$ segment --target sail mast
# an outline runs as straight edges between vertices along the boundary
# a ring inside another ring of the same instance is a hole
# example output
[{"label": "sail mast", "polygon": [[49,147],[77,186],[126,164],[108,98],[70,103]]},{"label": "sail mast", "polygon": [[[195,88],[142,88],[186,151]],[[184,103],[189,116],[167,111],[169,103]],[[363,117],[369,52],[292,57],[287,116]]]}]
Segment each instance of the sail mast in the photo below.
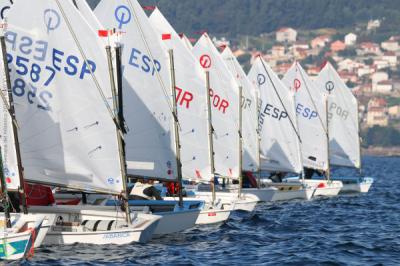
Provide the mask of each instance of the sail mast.
[{"label": "sail mast", "polygon": [[[113,104],[114,108],[118,108],[117,112],[121,115],[116,116],[117,122],[117,127],[116,125],[118,147],[120,164],[122,180],[123,188],[122,194],[123,198],[122,200],[126,215],[126,220],[130,225],[131,221],[130,210],[128,200],[129,196],[127,186],[127,174],[125,154],[124,150],[123,135],[121,121],[122,112],[119,111],[122,110],[122,103],[118,103],[117,100],[115,80],[114,73],[111,49],[110,45],[106,45],[106,50],[108,62],[111,89],[113,98]],[[116,58],[120,57],[120,52],[118,52],[116,47]],[[117,58],[116,62],[120,62],[121,60]],[[116,69],[120,68],[117,63]],[[122,86],[119,82],[118,87]],[[121,72],[119,71],[116,73],[121,74]],[[116,79],[121,80],[119,77]]]},{"label": "sail mast", "polygon": [[183,208],[182,183],[182,172],[181,153],[180,148],[181,148],[179,135],[178,114],[176,99],[176,82],[175,75],[174,58],[174,54],[172,49],[171,49],[167,52],[169,53],[169,57],[171,81],[171,87],[173,107],[174,128],[175,142],[176,163],[177,165],[177,179],[179,187],[178,193],[179,197],[179,207]]},{"label": "sail mast", "polygon": [[257,157],[258,161],[257,174],[258,174],[257,187],[260,188],[261,186],[261,157],[260,146],[261,138],[259,125],[259,121],[260,109],[261,109],[260,105],[258,92],[256,91],[255,95],[256,101],[256,108],[257,116],[256,114],[257,124]]},{"label": "sail mast", "polygon": [[[328,159],[327,168],[326,177],[329,181],[330,179],[330,168],[329,151],[329,117],[328,102],[329,96],[326,99],[326,123],[327,127],[326,131],[327,145],[327,153]],[[329,94],[330,96],[330,92],[329,90]]]},{"label": "sail mast", "polygon": [[17,123],[15,114],[15,110],[11,85],[10,73],[9,69],[6,55],[7,55],[5,40],[5,36],[0,36],[0,42],[3,60],[4,72],[5,72],[6,84],[8,93],[9,105],[9,111],[12,122],[13,137],[15,145],[17,162],[18,170],[20,185],[18,191],[21,198],[23,209],[24,214],[28,213],[26,201],[26,197],[24,187],[24,174],[21,157],[19,141],[17,130]]},{"label": "sail mast", "polygon": [[238,198],[240,198],[242,190],[243,182],[243,176],[242,171],[243,165],[242,167],[243,161],[243,145],[242,126],[242,101],[243,87],[241,86],[239,86],[239,102],[238,100],[239,106],[239,130],[238,128],[239,141],[239,181]]},{"label": "sail mast", "polygon": [[214,178],[215,172],[214,157],[213,138],[214,130],[212,124],[212,118],[211,105],[210,92],[211,88],[210,83],[210,75],[209,71],[206,71],[206,97],[207,101],[208,119],[208,127],[209,135],[208,133],[209,139],[209,148],[211,172],[211,176],[212,180],[211,179],[212,189],[212,202],[214,203],[216,199]]}]

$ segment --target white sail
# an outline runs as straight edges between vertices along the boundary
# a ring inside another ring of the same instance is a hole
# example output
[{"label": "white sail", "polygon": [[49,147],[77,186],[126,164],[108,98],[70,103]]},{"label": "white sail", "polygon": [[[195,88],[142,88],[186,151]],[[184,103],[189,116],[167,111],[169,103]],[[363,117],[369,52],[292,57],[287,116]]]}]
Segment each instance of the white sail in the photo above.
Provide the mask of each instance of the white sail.
[{"label": "white sail", "polygon": [[153,27],[158,33],[159,38],[163,40],[168,49],[172,49],[174,53],[174,59],[176,83],[176,100],[178,108],[178,114],[180,129],[181,155],[183,178],[188,179],[198,179],[210,181],[211,173],[208,145],[204,145],[208,140],[208,129],[206,99],[206,83],[203,71],[191,51],[186,48],[173,28],[158,9],[156,8],[151,15],[149,19]]},{"label": "white sail", "polygon": [[341,79],[336,71],[330,63],[328,62],[319,74],[317,79],[315,82],[319,89],[328,96],[328,121],[329,143],[329,160],[331,165],[343,166],[359,168],[361,164],[360,151],[359,126],[358,123],[358,105],[357,100],[346,85]]},{"label": "white sail", "polygon": [[238,133],[239,103],[239,95],[237,83],[234,78],[230,73],[221,55],[215,47],[207,34],[203,34],[193,49],[193,52],[202,67],[209,71],[210,75],[212,120],[212,125],[214,129],[213,140],[215,154],[214,159],[216,173],[222,176],[233,178],[239,178],[239,137]]},{"label": "white sail", "polygon": [[93,30],[97,32],[99,30],[105,30],[97,18],[94,14],[92,10],[88,4],[86,0],[72,0],[82,15]]},{"label": "white sail", "polygon": [[50,0],[32,2],[17,1],[8,14],[8,26],[5,34],[13,93],[19,130],[22,161],[26,180],[88,190],[94,190],[117,194],[123,190],[116,131],[111,114],[113,107],[106,104],[106,97],[111,95],[106,56],[100,41],[85,20],[70,1]]},{"label": "white sail", "polygon": [[183,33],[181,39],[187,49],[191,51],[192,49],[193,51],[193,46],[191,42],[188,37],[184,34]]},{"label": "white sail", "polygon": [[259,169],[258,147],[257,123],[258,119],[258,114],[255,97],[256,93],[255,88],[248,78],[234,55],[229,47],[226,47],[222,53],[222,57],[223,57],[227,66],[234,77],[236,78],[238,85],[242,87],[242,97],[241,101],[242,111],[242,125],[243,147],[243,163],[242,170],[254,172]]},{"label": "white sail", "polygon": [[107,0],[99,3],[95,10],[95,14],[104,27],[110,29],[114,28],[121,33],[123,76],[123,105],[125,119],[129,130],[125,137],[128,174],[145,177],[171,179],[175,180],[177,175],[175,153],[175,143],[173,131],[172,100],[168,52],[160,37],[150,25],[146,15],[136,0]]},{"label": "white sail", "polygon": [[293,94],[285,86],[278,77],[264,61],[259,56],[254,63],[248,75],[250,81],[260,89],[260,105],[259,124],[258,128],[261,139],[260,143],[261,169],[267,171],[278,171],[298,173],[302,172],[302,167],[300,147]]},{"label": "white sail", "polygon": [[323,94],[310,79],[304,70],[298,62],[295,62],[285,75],[282,81],[295,95],[296,112],[300,136],[302,141],[301,146],[302,157],[304,166],[309,168],[326,171],[328,168],[328,145],[326,119],[326,101]]}]

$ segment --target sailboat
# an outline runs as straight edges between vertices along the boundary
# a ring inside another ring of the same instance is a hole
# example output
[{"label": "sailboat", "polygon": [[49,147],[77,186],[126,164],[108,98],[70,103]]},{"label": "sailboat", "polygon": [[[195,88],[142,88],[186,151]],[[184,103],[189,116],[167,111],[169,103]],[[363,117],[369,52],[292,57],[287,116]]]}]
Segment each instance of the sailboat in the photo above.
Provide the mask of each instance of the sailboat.
[{"label": "sailboat", "polygon": [[[302,141],[301,146],[302,159],[304,167],[308,168],[305,174],[305,179],[301,181],[312,186],[317,186],[313,196],[336,196],[340,191],[343,185],[340,181],[334,181],[330,180],[330,170],[328,160],[328,135],[327,126],[326,99],[322,93],[310,79],[299,63],[295,62],[287,72],[282,80],[294,95],[295,99],[297,119],[299,128],[299,133]],[[314,172],[319,171],[325,174],[327,180],[312,180],[311,176],[307,176],[308,172]]]},{"label": "sailboat", "polygon": [[[48,0],[28,4],[18,0],[9,11],[7,32],[5,33],[16,117],[19,125],[18,133],[20,141],[21,158],[24,164],[25,181],[84,191],[89,191],[126,197],[126,178],[122,164],[119,123],[113,112],[113,102],[109,103],[112,95],[106,53],[98,39],[84,19],[70,1],[52,1]],[[56,213],[57,219],[44,239],[44,244],[70,244],[74,243],[109,244],[124,244],[134,242],[147,242],[151,237],[160,217],[152,215],[124,213],[117,209],[105,211],[95,207],[91,208],[83,206],[28,206],[31,213]],[[30,40],[30,49],[24,50],[23,40]]]},{"label": "sailboat", "polygon": [[[234,77],[235,77],[238,84],[242,89],[241,105],[242,115],[242,135],[243,151],[240,155],[243,162],[241,171],[246,173],[248,175],[255,173],[259,174],[260,168],[259,136],[257,132],[258,122],[258,110],[256,97],[258,97],[257,90],[249,80],[243,70],[230,48],[227,45],[223,50],[221,54],[225,61],[226,65]],[[267,202],[272,200],[276,190],[276,188],[260,188],[256,180],[253,180],[253,188],[242,188],[238,190],[246,194],[251,194],[257,197],[259,201]]]},{"label": "sailboat", "polygon": [[[346,167],[358,169],[361,173],[361,160],[359,126],[358,105],[357,100],[335,70],[331,64],[327,62],[316,79],[315,84],[328,99],[327,107],[328,119],[329,151],[329,163],[331,166]],[[342,181],[343,185],[342,192],[368,192],[374,180],[370,177],[364,177],[360,175],[352,177],[331,177],[332,180]]]},{"label": "sailboat", "polygon": [[[17,131],[17,122],[15,116],[15,111],[13,99],[13,95],[11,92],[11,84],[7,59],[5,39],[3,30],[0,37],[0,49],[1,75],[3,82],[3,87],[0,93],[1,97],[0,104],[0,124],[1,134],[0,145],[2,148],[2,175],[5,175],[5,183],[2,183],[2,187],[4,186],[7,192],[13,193],[15,198],[19,199],[15,202],[11,202],[11,204],[20,205],[17,203],[22,203],[22,210],[23,214],[19,214],[20,210],[20,206],[13,206],[14,210],[19,213],[3,214],[10,218],[12,223],[16,223],[16,218],[21,227],[25,224],[20,222],[27,218],[32,223],[36,217],[38,225],[40,221],[40,230],[32,231],[34,235],[32,243],[35,244],[31,247],[36,248],[40,246],[49,228],[55,219],[55,215],[51,214],[43,215],[38,215],[28,214],[25,189],[23,169],[21,161],[19,146],[19,141]],[[2,21],[6,22],[7,13],[13,3],[6,1],[0,3]],[[3,195],[8,194],[3,191]]]},{"label": "sailboat", "polygon": [[[170,58],[168,50],[159,35],[151,26],[148,18],[136,0],[111,1],[101,1],[94,11],[95,15],[103,26],[108,29],[115,29],[121,33],[120,42],[122,47],[121,63],[124,68],[122,78],[122,93],[124,100],[123,107],[125,120],[128,130],[125,136],[126,150],[126,159],[128,175],[134,179],[144,179],[159,180],[169,182],[177,182],[182,189],[182,169],[182,164],[178,119],[175,106],[176,98],[172,96],[177,92],[172,84],[170,65]],[[204,204],[202,201],[184,201],[180,196],[178,201],[162,201],[148,200],[140,202],[133,200],[128,201],[130,206],[148,206],[157,214],[162,216],[158,227],[154,233],[158,235],[172,233],[185,230],[193,227]],[[168,207],[168,211],[157,211],[159,205]],[[202,164],[200,171],[204,171]],[[188,156],[185,152],[182,156]],[[180,97],[184,96],[184,92]]]},{"label": "sailboat", "polygon": [[283,182],[283,175],[287,173],[302,174],[303,170],[303,166],[300,143],[301,140],[298,128],[293,93],[288,90],[278,77],[264,61],[260,55],[254,63],[248,75],[249,79],[256,85],[259,90],[259,95],[260,99],[259,106],[259,120],[258,131],[261,137],[260,146],[260,165],[261,171],[272,173],[270,176],[276,176],[280,178],[274,182],[263,183],[263,185],[270,187],[274,187],[278,189],[271,201],[298,199],[310,199],[316,189],[304,183],[294,182]]},{"label": "sailboat", "polygon": [[[178,110],[179,128],[181,148],[182,178],[190,182],[208,182],[211,178],[211,169],[208,156],[209,156],[208,146],[202,145],[208,141],[208,126],[207,108],[205,108],[207,88],[203,71],[194,56],[191,50],[187,49],[177,33],[162,14],[158,8],[155,8],[150,17],[149,20],[154,29],[158,32],[174,61],[171,69],[174,75],[176,95],[176,99]],[[210,224],[222,222],[228,219],[233,207],[227,204],[218,206],[206,204],[197,219],[196,224]]]},{"label": "sailboat", "polygon": [[240,113],[239,88],[234,78],[229,71],[221,55],[216,48],[207,34],[208,33],[204,33],[193,48],[193,53],[205,72],[207,86],[209,93],[207,97],[209,132],[209,149],[212,178],[211,182],[212,188],[211,192],[206,192],[200,191],[196,192],[196,196],[211,202],[235,203],[235,209],[250,211],[254,210],[258,200],[255,196],[239,194],[232,192],[221,192],[215,193],[218,187],[216,183],[217,178],[213,178],[214,176],[230,180],[241,180],[240,160],[241,162],[240,149],[241,144],[240,135]]}]

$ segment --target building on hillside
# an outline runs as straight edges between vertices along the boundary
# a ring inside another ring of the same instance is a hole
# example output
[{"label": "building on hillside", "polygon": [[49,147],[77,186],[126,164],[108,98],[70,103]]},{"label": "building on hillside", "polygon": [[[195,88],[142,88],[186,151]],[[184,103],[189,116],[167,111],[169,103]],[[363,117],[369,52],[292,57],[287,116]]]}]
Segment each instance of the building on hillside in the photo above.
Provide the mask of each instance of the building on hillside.
[{"label": "building on hillside", "polygon": [[388,73],[381,71],[377,72],[375,72],[375,73],[371,75],[371,80],[373,84],[377,84],[377,83],[382,81],[386,81],[390,78],[389,77]]},{"label": "building on hillside", "polygon": [[381,126],[387,126],[388,124],[388,116],[387,103],[385,99],[381,98],[373,98],[368,102],[367,115],[367,125],[368,127],[372,127],[376,125]]},{"label": "building on hillside", "polygon": [[330,42],[331,40],[330,36],[328,35],[322,35],[317,37],[312,40],[311,40],[310,44],[312,48],[322,48],[326,46],[326,44]]},{"label": "building on hillside", "polygon": [[347,83],[349,81],[354,83],[358,82],[358,76],[353,72],[348,71],[344,70],[345,71],[338,71],[338,73],[342,80]]},{"label": "building on hillside", "polygon": [[319,66],[312,65],[308,67],[307,71],[308,75],[315,76],[319,74],[321,70],[321,67]]},{"label": "building on hillside", "polygon": [[374,73],[376,71],[375,68],[368,65],[362,65],[357,68],[357,73],[358,77],[361,77],[365,75],[370,75]]},{"label": "building on hillside", "polygon": [[396,67],[397,65],[397,54],[396,56],[395,52],[385,52],[382,57],[382,61],[383,60],[387,61],[390,67]]},{"label": "building on hillside", "polygon": [[344,38],[344,42],[346,46],[352,46],[356,44],[357,39],[357,35],[353,33],[348,33]]},{"label": "building on hillside", "polygon": [[371,98],[368,102],[368,108],[375,107],[382,107],[386,108],[387,106],[387,101],[383,98],[377,97],[373,97],[375,98]]},{"label": "building on hillside", "polygon": [[364,54],[372,54],[379,55],[381,53],[379,45],[375,43],[371,42],[364,42],[359,45],[359,46],[361,50]]},{"label": "building on hillside", "polygon": [[343,70],[352,71],[357,68],[358,68],[359,64],[359,63],[351,59],[347,58],[343,60],[342,60],[337,63],[338,67],[338,70]]},{"label": "building on hillside", "polygon": [[332,43],[331,42],[330,48],[332,52],[336,52],[341,51],[346,49],[346,47],[345,43],[339,40],[336,41]]},{"label": "building on hillside", "polygon": [[215,37],[214,36],[212,40],[213,42],[217,48],[222,47],[230,46],[230,41],[228,40],[224,37],[220,38],[222,39],[218,39]]},{"label": "building on hillside", "polygon": [[370,94],[372,91],[372,85],[371,83],[368,83],[360,85],[360,92],[364,94]]},{"label": "building on hillside", "polygon": [[293,55],[298,61],[301,60],[305,59],[308,55],[308,51],[307,49],[297,48],[293,50]]},{"label": "building on hillside", "polygon": [[292,43],[296,41],[297,39],[297,31],[292,28],[286,27],[282,28],[280,28],[276,33],[276,41],[279,42],[287,42]]},{"label": "building on hillside", "polygon": [[381,58],[377,58],[373,60],[373,65],[377,70],[384,69],[390,67],[390,66],[389,62]]},{"label": "building on hillside", "polygon": [[277,74],[284,75],[285,75],[292,65],[291,63],[282,63],[284,64],[280,64],[276,66],[274,70]]},{"label": "building on hillside", "polygon": [[382,94],[389,94],[391,93],[393,89],[393,85],[391,81],[387,80],[388,81],[381,81],[376,84],[373,88],[373,92],[379,93]]},{"label": "building on hillside", "polygon": [[299,49],[308,50],[310,47],[308,43],[306,42],[300,41],[298,41],[292,45],[292,49]]},{"label": "building on hillside", "polygon": [[388,119],[388,114],[386,113],[384,108],[375,107],[368,109],[367,118],[367,125],[368,127],[379,126],[384,127],[388,126],[389,118]]},{"label": "building on hillside", "polygon": [[382,50],[383,49],[387,51],[395,52],[399,50],[399,45],[398,41],[390,40],[388,40],[381,43]]},{"label": "building on hillside", "polygon": [[374,20],[369,20],[367,24],[367,30],[373,30],[379,28],[381,25],[381,21],[378,19]]},{"label": "building on hillside", "polygon": [[236,57],[237,57],[247,54],[247,52],[241,49],[236,49],[238,50],[233,51],[233,55]]},{"label": "building on hillside", "polygon": [[396,119],[400,118],[400,105],[394,105],[396,106],[392,106],[388,108],[388,113],[390,118],[392,118]]},{"label": "building on hillside", "polygon": [[271,51],[271,55],[275,57],[281,57],[285,56],[285,47],[281,45],[276,45],[272,47]]}]

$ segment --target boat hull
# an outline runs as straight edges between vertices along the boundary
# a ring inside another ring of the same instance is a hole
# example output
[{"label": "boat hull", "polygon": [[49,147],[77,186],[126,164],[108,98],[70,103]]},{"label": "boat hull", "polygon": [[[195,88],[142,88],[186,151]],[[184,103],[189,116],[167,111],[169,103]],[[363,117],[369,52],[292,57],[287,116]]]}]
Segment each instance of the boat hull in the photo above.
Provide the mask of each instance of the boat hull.
[{"label": "boat hull", "polygon": [[[254,196],[249,194],[245,195],[244,194],[238,199],[238,193],[232,192],[227,192],[223,191],[223,192],[218,191],[216,194],[216,201],[214,204],[217,205],[221,204],[225,209],[225,206],[232,205],[233,210],[239,210],[251,212],[254,210],[259,200]],[[194,197],[197,199],[204,200],[208,204],[213,204],[212,197],[212,192],[206,191],[196,191],[192,197]]]},{"label": "boat hull", "polygon": [[340,192],[341,193],[367,193],[372,185],[374,181],[374,179],[370,177],[334,177],[333,180],[341,181],[343,183],[343,187]]},{"label": "boat hull", "polygon": [[[146,243],[151,239],[161,217],[156,215],[137,213],[131,213],[133,224],[127,225],[125,221],[125,213],[106,206],[95,206],[77,205],[75,206],[35,206],[30,208],[30,212],[47,213],[54,213],[56,216],[56,222],[50,227],[42,245],[72,244],[78,243],[102,245],[109,244],[128,244],[133,242]],[[89,226],[84,221],[93,221],[94,226]],[[109,225],[107,229],[104,224]],[[101,230],[98,225],[102,226]]]},{"label": "boat hull", "polygon": [[315,190],[315,188],[308,186],[304,186],[303,184],[287,182],[288,183],[273,183],[269,186],[275,187],[277,190],[273,197],[271,201],[285,201],[297,199],[306,200],[310,200]]},{"label": "boat hull", "polygon": [[[43,221],[46,218],[42,215],[26,214],[11,214],[11,221],[13,226],[9,229],[5,229],[1,232],[0,239],[0,259],[5,260],[16,260],[29,257],[33,247],[36,242],[40,233],[41,228]],[[37,243],[39,245],[41,244],[40,239]],[[4,212],[2,219],[4,222]]]},{"label": "boat hull", "polygon": [[275,188],[243,188],[242,191],[242,193],[246,195],[249,194],[255,196],[259,202],[264,202],[273,201],[273,197],[274,198],[277,191]]}]

